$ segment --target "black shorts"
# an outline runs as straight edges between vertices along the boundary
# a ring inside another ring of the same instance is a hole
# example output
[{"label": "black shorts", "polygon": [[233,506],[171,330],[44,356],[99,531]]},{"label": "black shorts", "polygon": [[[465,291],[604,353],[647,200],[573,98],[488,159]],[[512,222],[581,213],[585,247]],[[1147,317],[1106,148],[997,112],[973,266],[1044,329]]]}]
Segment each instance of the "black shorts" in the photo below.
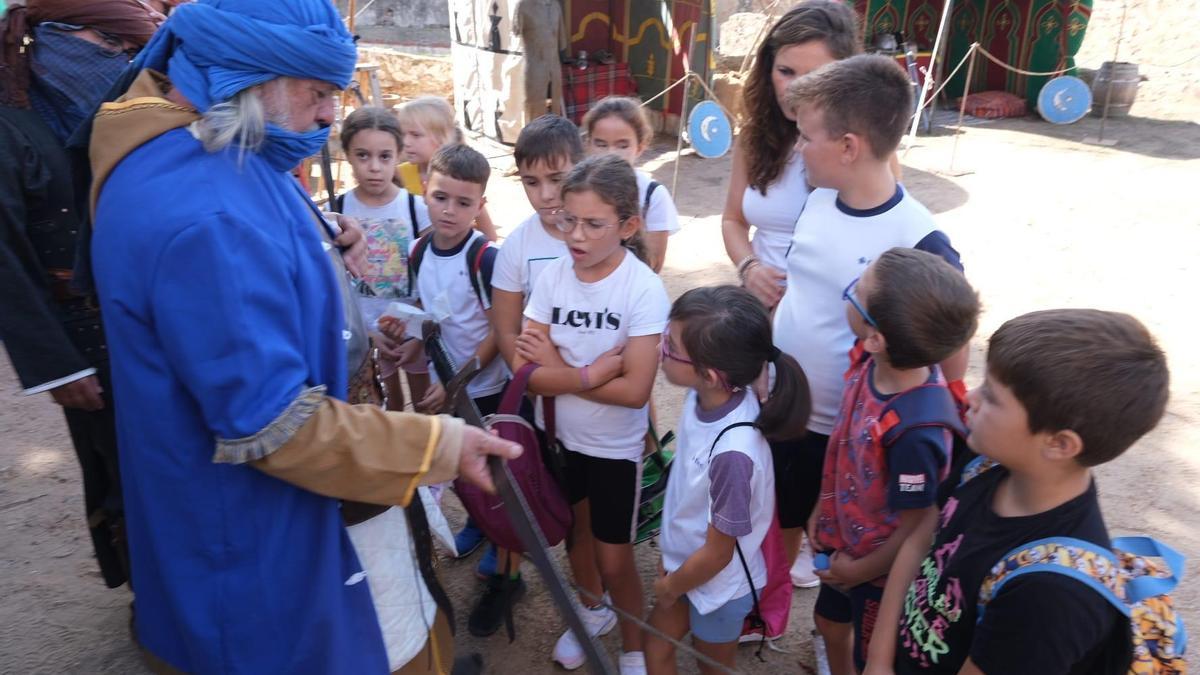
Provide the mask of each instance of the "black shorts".
[{"label": "black shorts", "polygon": [[641,479],[641,463],[637,461],[599,458],[570,450],[563,446],[567,497],[572,506],[588,499],[590,514],[590,526],[593,537],[599,541],[611,544],[627,544],[633,541],[636,528],[636,518]]},{"label": "black shorts", "polygon": [[770,443],[773,459],[777,507],[781,529],[804,527],[817,502],[821,485],[823,464],[829,436],[809,431],[802,437],[795,440]]},{"label": "black shorts", "polygon": [[869,583],[861,584],[850,589],[845,593],[823,583],[820,587],[819,594],[814,607],[814,613],[827,620],[838,623],[852,623],[854,637],[853,650],[855,665],[859,672],[864,671],[870,641],[876,622],[884,588]]},{"label": "black shorts", "polygon": [[[473,402],[483,418],[497,413],[503,395],[503,391],[495,394],[474,398]],[[528,404],[526,400],[523,409]]]}]

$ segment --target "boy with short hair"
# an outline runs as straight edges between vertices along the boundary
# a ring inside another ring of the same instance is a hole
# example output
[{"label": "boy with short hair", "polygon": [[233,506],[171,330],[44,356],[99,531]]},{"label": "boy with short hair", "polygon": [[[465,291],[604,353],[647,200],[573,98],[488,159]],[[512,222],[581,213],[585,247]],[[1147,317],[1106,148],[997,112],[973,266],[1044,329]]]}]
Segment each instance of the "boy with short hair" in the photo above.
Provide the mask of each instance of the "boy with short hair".
[{"label": "boy with short hair", "polygon": [[918,530],[921,522],[936,511],[936,486],[947,474],[953,443],[953,429],[960,428],[956,405],[937,364],[963,347],[977,328],[980,301],[960,272],[934,254],[907,248],[893,248],[883,253],[844,292],[846,318],[856,338],[842,401],[827,450],[818,507],[813,515],[810,536],[816,549],[830,554],[828,569],[816,571],[822,582],[814,610],[815,624],[825,642],[832,674],[851,675],[865,667],[867,651],[889,568],[902,544]]},{"label": "boy with short hair", "polygon": [[494,299],[493,324],[501,354],[511,365],[515,349],[515,341],[522,328],[524,307],[540,272],[548,263],[569,253],[563,234],[554,224],[562,204],[560,184],[571,168],[583,158],[584,150],[579,129],[567,118],[557,115],[543,115],[524,127],[519,135],[514,148],[514,160],[527,197],[535,212],[509,234],[497,259],[494,280]]},{"label": "boy with short hair", "polygon": [[[787,260],[787,287],[776,311],[774,335],[778,348],[797,359],[809,379],[813,405],[807,435],[795,441],[773,443],[779,516],[789,551],[793,555],[799,545],[801,533],[819,496],[823,460],[843,392],[843,375],[850,366],[848,354],[856,339],[847,323],[841,293],[880,254],[893,247],[917,248],[938,255],[961,271],[959,256],[927,210],[897,183],[888,162],[899,143],[911,112],[911,85],[906,74],[889,57],[861,55],[830,63],[790,83],[784,102],[795,111],[799,136],[797,151],[802,155],[808,180],[814,187],[795,226]],[[968,353],[965,347],[940,363],[951,388],[960,387]]]},{"label": "boy with short hair", "polygon": [[[578,128],[569,120],[557,115],[544,115],[522,128],[514,149],[515,163],[528,199],[535,212],[509,234],[496,257],[492,283],[492,308],[490,319],[497,347],[504,362],[511,365],[515,350],[515,341],[522,328],[524,307],[538,274],[546,264],[568,253],[562,234],[553,223],[561,204],[560,183],[570,170],[583,156],[583,147]],[[502,566],[510,568],[510,576],[517,575],[521,559],[519,554],[506,552],[490,545],[476,569],[477,575],[487,580],[488,585],[472,612],[468,624],[469,631],[476,636],[490,635],[500,628],[507,604],[496,570]],[[484,541],[482,534],[469,519],[467,525],[455,538],[463,556]]]},{"label": "boy with short hair", "polygon": [[1169,375],[1164,354],[1144,326],[1130,315],[1089,309],[1061,309],[1030,313],[1006,322],[990,337],[985,384],[969,394],[968,445],[994,466],[982,471],[967,471],[945,503],[932,547],[908,547],[898,556],[880,614],[880,625],[899,625],[899,633],[878,634],[871,648],[869,673],[1045,673],[1098,674],[1127,672],[1131,658],[1129,620],[1085,583],[1061,574],[1025,574],[1004,585],[979,616],[980,586],[1000,559],[1017,547],[1049,537],[1073,537],[1107,549],[1111,546],[1090,468],[1115,459],[1159,422],[1168,401]]}]

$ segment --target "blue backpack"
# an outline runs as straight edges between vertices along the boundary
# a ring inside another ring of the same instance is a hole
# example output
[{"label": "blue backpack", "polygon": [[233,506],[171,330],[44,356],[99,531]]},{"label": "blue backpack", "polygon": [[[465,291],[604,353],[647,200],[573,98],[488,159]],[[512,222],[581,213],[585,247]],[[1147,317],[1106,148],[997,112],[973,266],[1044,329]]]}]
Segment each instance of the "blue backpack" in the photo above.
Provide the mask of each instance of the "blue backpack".
[{"label": "blue backpack", "polygon": [[[978,616],[981,621],[988,603],[1010,579],[1031,573],[1044,572],[1060,574],[1077,580],[1097,592],[1129,619],[1133,652],[1129,673],[1133,675],[1181,675],[1186,672],[1186,631],[1181,617],[1177,616],[1171,593],[1181,577],[1185,559],[1178,551],[1149,537],[1133,536],[1112,539],[1112,550],[1081,540],[1068,537],[1051,537],[1023,544],[1006,554],[991,570],[981,586],[978,599]],[[979,456],[965,468],[960,485],[997,465],[994,461]]]}]

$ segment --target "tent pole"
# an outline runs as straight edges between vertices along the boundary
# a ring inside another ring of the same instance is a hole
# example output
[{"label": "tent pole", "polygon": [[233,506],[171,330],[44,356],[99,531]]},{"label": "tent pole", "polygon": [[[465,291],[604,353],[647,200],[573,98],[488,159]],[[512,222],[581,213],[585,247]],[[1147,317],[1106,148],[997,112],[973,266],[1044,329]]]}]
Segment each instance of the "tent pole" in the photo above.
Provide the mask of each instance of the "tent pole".
[{"label": "tent pole", "polygon": [[[683,134],[687,116],[689,86],[685,85],[682,94],[681,106],[677,136],[677,146],[675,157],[671,194],[677,194],[677,185],[683,140]],[[693,77],[703,83],[703,79],[692,70],[692,57],[698,22],[693,22],[688,44],[688,48],[684,58],[685,71],[679,82],[690,82]],[[669,96],[665,101],[669,107]]]},{"label": "tent pole", "polygon": [[944,60],[941,52],[944,38],[949,22],[954,0],[945,0],[942,17],[931,54],[931,61],[922,86],[916,112],[913,118],[906,144],[906,149],[911,148],[916,136],[922,112],[925,106],[925,100],[932,85],[939,65],[939,60]]},{"label": "tent pole", "polygon": [[969,59],[966,83],[964,90],[959,113],[958,124],[956,128],[949,169],[949,173],[953,173],[958,144],[963,124],[967,99],[971,86],[975,62],[978,43],[974,43],[969,50]]},{"label": "tent pole", "polygon": [[1119,57],[1128,7],[1128,1],[1123,2],[1122,16],[1115,47],[1112,66],[1109,75],[1109,83],[1105,93],[1105,100],[1100,123],[1097,142],[1099,144],[1104,144],[1104,135],[1114,81],[1115,70]]}]

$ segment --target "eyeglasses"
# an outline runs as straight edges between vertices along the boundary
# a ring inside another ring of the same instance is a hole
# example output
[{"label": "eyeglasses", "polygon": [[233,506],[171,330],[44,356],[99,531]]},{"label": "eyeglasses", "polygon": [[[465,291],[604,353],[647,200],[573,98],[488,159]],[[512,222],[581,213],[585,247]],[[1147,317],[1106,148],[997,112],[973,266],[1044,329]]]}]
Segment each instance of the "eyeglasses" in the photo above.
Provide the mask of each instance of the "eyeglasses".
[{"label": "eyeglasses", "polygon": [[[662,358],[675,361],[679,363],[697,368],[695,362],[676,354],[672,349],[670,343],[670,333],[668,328],[662,335],[660,346]],[[717,375],[724,389],[731,392],[741,391],[741,387],[731,387],[724,373],[716,369],[712,369]]]},{"label": "eyeglasses", "polygon": [[558,230],[564,234],[571,234],[576,228],[582,224],[584,234],[587,239],[592,240],[600,239],[608,228],[616,226],[622,223],[627,219],[621,219],[615,223],[607,223],[596,221],[592,219],[582,219],[561,210],[557,215],[555,225]]},{"label": "eyeglasses", "polygon": [[857,277],[843,290],[843,299],[851,304],[866,322],[872,327],[878,329],[878,325],[865,309],[859,302],[854,293],[852,292],[859,281],[861,277]]},{"label": "eyeglasses", "polygon": [[687,365],[695,365],[693,361],[687,359],[674,353],[670,345],[670,335],[669,329],[663,332],[661,340],[661,354],[663,358],[675,361]]}]

